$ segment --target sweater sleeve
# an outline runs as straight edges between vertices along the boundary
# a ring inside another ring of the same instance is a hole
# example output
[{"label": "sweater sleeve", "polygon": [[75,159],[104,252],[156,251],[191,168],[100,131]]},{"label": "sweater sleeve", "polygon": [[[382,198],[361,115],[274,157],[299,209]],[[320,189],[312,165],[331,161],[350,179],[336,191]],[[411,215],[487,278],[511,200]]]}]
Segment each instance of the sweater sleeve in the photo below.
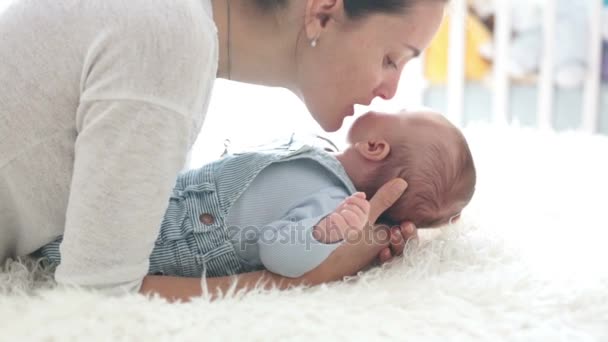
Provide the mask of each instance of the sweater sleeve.
[{"label": "sweater sleeve", "polygon": [[312,234],[314,226],[338,207],[341,202],[349,196],[346,189],[337,186],[328,188],[306,198],[287,213],[284,217],[268,226],[262,233],[258,241],[260,258],[265,268],[272,272],[288,277],[298,277],[313,269],[323,262],[342,242],[327,244],[320,242],[314,238]]},{"label": "sweater sleeve", "polygon": [[143,277],[147,274],[150,254],[153,248],[168,201],[170,191],[202,124],[217,68],[217,39],[215,28],[203,9],[195,6],[194,2],[182,1],[168,13],[156,13],[154,6],[138,1],[142,8],[136,13],[121,13],[122,20],[111,23],[107,31],[102,32],[92,41],[87,54],[84,58],[80,102],[76,115],[76,128],[75,159],[64,234],[60,249],[62,261],[55,274],[58,283],[85,286],[112,292],[134,292],[139,290]]}]

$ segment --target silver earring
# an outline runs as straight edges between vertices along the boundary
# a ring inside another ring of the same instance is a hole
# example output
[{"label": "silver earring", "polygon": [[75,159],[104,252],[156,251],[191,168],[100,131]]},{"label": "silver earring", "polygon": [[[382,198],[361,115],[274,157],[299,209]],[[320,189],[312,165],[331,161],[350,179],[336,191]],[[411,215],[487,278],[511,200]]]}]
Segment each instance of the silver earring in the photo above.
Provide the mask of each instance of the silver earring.
[{"label": "silver earring", "polygon": [[311,47],[313,47],[313,48],[317,46],[317,44],[318,38],[314,38],[311,42]]}]

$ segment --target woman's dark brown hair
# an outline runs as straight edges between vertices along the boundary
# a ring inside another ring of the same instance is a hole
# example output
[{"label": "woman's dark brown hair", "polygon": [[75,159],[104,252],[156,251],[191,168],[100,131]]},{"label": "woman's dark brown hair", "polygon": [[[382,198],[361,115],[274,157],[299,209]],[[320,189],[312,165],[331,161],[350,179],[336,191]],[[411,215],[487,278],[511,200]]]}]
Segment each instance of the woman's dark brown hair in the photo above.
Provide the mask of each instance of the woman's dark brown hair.
[{"label": "woman's dark brown hair", "polygon": [[[421,2],[438,1],[448,2],[448,0],[343,0],[346,14],[350,19],[360,19],[372,14],[383,13],[388,14],[403,13],[415,5]],[[266,11],[270,11],[283,8],[287,6],[291,0],[254,0],[259,9]]]}]

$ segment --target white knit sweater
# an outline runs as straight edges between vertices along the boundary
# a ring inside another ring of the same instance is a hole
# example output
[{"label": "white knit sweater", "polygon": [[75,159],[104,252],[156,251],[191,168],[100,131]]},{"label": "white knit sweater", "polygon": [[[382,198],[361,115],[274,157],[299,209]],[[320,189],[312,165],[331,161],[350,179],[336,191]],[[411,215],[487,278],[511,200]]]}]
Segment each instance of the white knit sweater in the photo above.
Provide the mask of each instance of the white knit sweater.
[{"label": "white knit sweater", "polygon": [[63,233],[62,262],[56,273],[58,283],[90,286],[111,291],[137,291],[148,268],[148,261],[168,200],[169,192],[203,123],[218,65],[218,40],[210,0],[16,0],[0,17],[0,262],[8,257],[27,255]]}]

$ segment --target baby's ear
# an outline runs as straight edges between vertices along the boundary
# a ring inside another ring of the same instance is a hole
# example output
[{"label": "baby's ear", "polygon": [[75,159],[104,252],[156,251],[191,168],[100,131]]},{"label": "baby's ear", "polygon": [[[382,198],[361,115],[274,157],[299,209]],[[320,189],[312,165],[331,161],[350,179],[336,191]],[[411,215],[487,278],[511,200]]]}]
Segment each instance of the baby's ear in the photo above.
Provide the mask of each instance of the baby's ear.
[{"label": "baby's ear", "polygon": [[377,162],[385,160],[389,154],[391,149],[390,145],[386,140],[382,139],[371,139],[365,142],[359,142],[355,144],[355,148],[361,156],[368,160]]}]

